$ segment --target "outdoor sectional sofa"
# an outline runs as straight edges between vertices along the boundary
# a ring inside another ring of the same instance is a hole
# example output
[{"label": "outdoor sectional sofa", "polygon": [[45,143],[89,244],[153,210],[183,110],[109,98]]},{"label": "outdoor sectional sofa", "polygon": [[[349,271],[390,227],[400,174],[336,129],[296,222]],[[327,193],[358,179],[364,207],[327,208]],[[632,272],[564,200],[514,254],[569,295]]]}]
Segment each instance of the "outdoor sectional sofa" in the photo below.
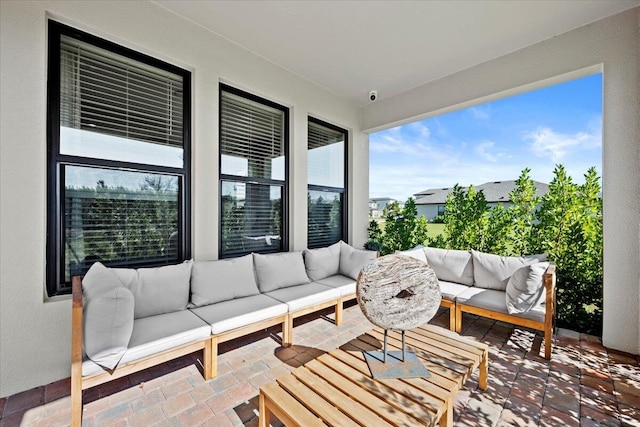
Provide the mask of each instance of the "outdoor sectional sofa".
[{"label": "outdoor sectional sofa", "polygon": [[533,255],[521,257],[508,257],[474,251],[450,250],[428,247],[419,247],[402,253],[424,261],[434,270],[438,279],[442,295],[441,306],[450,309],[450,330],[460,333],[462,329],[462,313],[465,312],[537,330],[544,331],[545,358],[550,360],[555,314],[556,295],[555,286],[556,282],[555,265],[546,261],[546,255]]},{"label": "outdoor sectional sofa", "polygon": [[72,425],[80,426],[82,418],[82,390],[98,385],[199,350],[203,351],[203,368],[205,380],[216,377],[217,344],[278,324],[282,324],[282,346],[291,345],[294,318],[329,307],[335,307],[335,325],[341,324],[343,302],[355,298],[356,280],[361,269],[377,256],[377,252],[357,250],[342,241],[325,248],[265,255],[251,254],[239,258],[209,261],[188,261],[181,264],[152,268],[132,269],[108,268],[96,262],[83,277],[74,277],[72,281],[72,352],[71,381]]}]

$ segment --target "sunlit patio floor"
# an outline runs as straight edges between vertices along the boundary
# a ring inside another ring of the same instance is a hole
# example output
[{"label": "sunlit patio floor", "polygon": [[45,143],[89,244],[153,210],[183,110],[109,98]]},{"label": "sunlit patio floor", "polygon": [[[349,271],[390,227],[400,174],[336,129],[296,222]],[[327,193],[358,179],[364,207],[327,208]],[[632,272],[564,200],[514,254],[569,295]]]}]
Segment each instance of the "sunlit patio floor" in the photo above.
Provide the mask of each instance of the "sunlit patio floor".
[{"label": "sunlit patio floor", "polygon": [[[456,426],[596,426],[640,426],[640,369],[637,357],[607,350],[596,337],[559,329],[555,339],[552,360],[548,362],[540,356],[541,334],[502,323],[465,314],[463,334],[490,345],[489,387],[485,392],[477,388],[477,371],[456,395],[454,420]],[[297,319],[294,330],[294,347],[280,348],[278,327],[221,345],[217,377],[205,382],[201,373],[200,352],[88,390],[84,392],[84,426],[179,426],[183,425],[234,426],[258,426],[258,388],[327,351],[335,348],[372,328],[355,304],[345,309],[344,321],[338,328],[332,323],[333,313],[323,312]],[[0,427],[17,425],[36,426],[68,425],[70,418],[69,379],[0,399]],[[443,326],[448,325],[448,313],[441,309],[431,323]],[[272,425],[281,425],[276,419],[272,419]]]}]

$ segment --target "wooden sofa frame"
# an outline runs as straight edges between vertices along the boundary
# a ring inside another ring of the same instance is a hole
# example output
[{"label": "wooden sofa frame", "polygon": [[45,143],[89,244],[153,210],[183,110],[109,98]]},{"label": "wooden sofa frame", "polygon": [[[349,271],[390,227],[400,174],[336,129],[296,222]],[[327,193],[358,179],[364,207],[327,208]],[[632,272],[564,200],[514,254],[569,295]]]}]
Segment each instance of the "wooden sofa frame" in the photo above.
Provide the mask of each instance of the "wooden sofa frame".
[{"label": "wooden sofa frame", "polygon": [[545,346],[544,355],[545,359],[550,360],[551,356],[553,333],[555,325],[556,301],[556,281],[555,264],[550,264],[544,275],[545,299],[546,309],[544,322],[541,322],[523,318],[516,315],[507,314],[473,306],[458,302],[454,303],[455,307],[455,315],[454,324],[456,333],[460,333],[462,329],[462,313],[465,312],[492,319],[512,324],[537,330],[544,332],[544,342]]},{"label": "wooden sofa frame", "polygon": [[217,374],[218,344],[280,324],[282,328],[282,347],[291,346],[293,333],[293,322],[295,318],[329,307],[335,306],[335,325],[341,325],[343,315],[343,302],[350,298],[346,296],[267,319],[221,333],[127,363],[118,365],[113,371],[102,371],[83,377],[82,373],[83,353],[83,307],[82,276],[73,276],[72,281],[72,316],[71,371],[71,427],[80,427],[82,423],[83,402],[82,397],[83,390],[114,380],[185,355],[201,350],[203,351],[203,374],[205,381],[214,378]]}]

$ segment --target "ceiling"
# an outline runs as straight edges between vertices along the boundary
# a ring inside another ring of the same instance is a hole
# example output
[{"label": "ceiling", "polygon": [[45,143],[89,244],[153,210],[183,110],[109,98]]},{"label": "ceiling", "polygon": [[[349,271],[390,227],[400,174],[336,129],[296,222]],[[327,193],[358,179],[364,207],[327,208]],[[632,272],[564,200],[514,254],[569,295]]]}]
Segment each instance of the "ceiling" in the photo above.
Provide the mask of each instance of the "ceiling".
[{"label": "ceiling", "polygon": [[638,5],[640,0],[489,1],[485,0],[453,1],[219,1],[154,0],[157,4],[255,53],[360,105],[370,102],[368,96],[370,90],[378,90],[380,100],[408,90],[420,85],[517,50]]}]

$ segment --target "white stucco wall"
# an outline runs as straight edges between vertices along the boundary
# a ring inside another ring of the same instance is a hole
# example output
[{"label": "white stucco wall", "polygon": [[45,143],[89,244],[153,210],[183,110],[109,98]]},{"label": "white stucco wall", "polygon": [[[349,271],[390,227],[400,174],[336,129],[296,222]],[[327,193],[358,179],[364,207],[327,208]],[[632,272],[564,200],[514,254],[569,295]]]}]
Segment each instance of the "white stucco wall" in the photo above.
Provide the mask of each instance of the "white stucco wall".
[{"label": "white stucco wall", "polygon": [[568,75],[573,78],[600,70],[604,71],[603,124],[603,192],[604,214],[604,317],[603,342],[605,346],[636,354],[640,352],[640,95],[640,7],[621,13],[510,54],[429,83],[402,94],[367,105],[363,110],[363,130],[375,131],[547,85],[567,79]]},{"label": "white stucco wall", "polygon": [[4,1],[0,2],[1,77],[0,146],[0,178],[0,397],[66,377],[70,375],[70,325],[71,303],[69,298],[45,299],[46,181],[46,78],[47,16],[89,32],[186,68],[193,72],[193,177],[192,224],[193,254],[196,259],[216,259],[218,247],[218,82],[223,81],[285,105],[291,108],[291,250],[298,250],[306,247],[306,177],[307,115],[313,115],[349,130],[349,241],[360,247],[366,240],[368,188],[368,136],[359,131],[359,111],[358,107],[303,79],[149,2]]}]

